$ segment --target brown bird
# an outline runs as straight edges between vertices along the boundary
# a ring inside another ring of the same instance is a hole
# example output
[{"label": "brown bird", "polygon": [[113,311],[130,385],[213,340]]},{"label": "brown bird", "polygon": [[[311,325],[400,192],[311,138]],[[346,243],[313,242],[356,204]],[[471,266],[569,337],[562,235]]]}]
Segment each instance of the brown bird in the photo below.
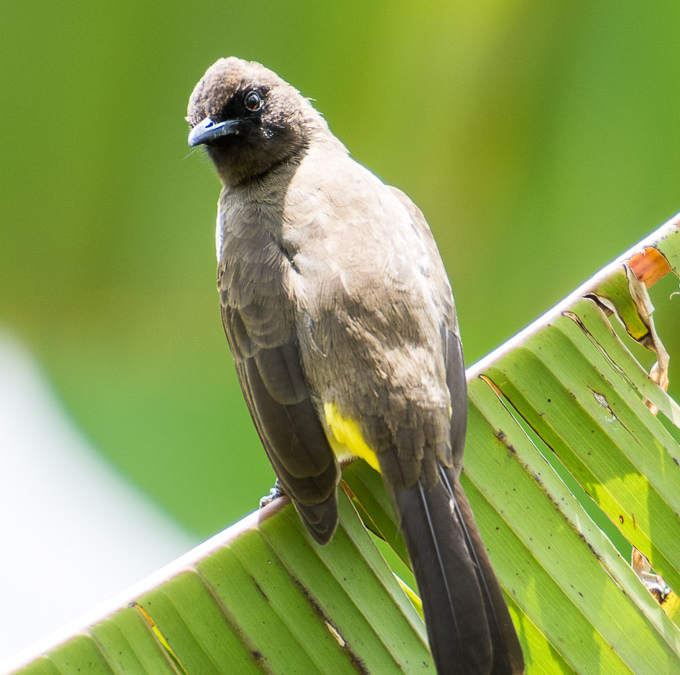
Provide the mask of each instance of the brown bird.
[{"label": "brown bird", "polygon": [[460,482],[467,416],[466,383],[460,336],[452,293],[437,247],[423,215],[402,191],[387,186],[353,159],[306,97],[262,65],[233,58],[218,60],[199,81],[189,101],[190,146],[205,145],[222,182],[217,221],[218,286],[223,323],[243,393],[259,435],[283,490],[288,494],[313,537],[322,545],[329,541],[337,525],[337,490],[341,463],[358,456],[380,471],[398,517],[423,603],[429,641],[439,675],[514,674],[524,672],[522,652],[503,597]]}]

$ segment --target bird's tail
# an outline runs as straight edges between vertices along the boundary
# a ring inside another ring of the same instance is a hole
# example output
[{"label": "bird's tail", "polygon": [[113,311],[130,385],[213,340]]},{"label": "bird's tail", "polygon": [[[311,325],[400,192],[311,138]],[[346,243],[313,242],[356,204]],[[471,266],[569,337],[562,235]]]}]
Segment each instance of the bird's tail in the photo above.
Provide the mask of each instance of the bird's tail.
[{"label": "bird's tail", "polygon": [[430,645],[438,675],[518,675],[524,672],[522,651],[503,596],[487,555],[466,496],[454,473],[440,466],[440,476],[435,487],[428,491],[420,481],[412,488],[393,493],[405,541],[422,601]]}]

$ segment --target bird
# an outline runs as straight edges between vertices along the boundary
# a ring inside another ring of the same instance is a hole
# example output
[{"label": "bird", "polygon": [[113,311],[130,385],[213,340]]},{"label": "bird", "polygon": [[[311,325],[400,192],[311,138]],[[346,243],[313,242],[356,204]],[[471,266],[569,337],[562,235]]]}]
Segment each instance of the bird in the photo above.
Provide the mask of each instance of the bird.
[{"label": "bird", "polygon": [[204,146],[221,182],[216,228],[217,280],[222,322],[246,403],[282,492],[288,495],[312,537],[322,546],[331,539],[338,523],[337,490],[343,464],[359,457],[380,472],[397,517],[422,601],[428,639],[438,675],[515,675],[524,672],[523,654],[511,617],[460,481],[467,422],[467,391],[460,331],[450,284],[434,239],[423,214],[403,192],[386,184],[352,157],[308,98],[262,64],[229,56],[211,65],[191,93],[188,108],[189,146]]}]

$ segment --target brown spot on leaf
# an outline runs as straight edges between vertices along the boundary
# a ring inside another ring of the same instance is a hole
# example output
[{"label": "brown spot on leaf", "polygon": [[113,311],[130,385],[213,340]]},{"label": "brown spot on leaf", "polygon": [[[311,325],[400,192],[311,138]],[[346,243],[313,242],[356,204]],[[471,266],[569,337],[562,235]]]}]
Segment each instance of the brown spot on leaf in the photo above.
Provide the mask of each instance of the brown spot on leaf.
[{"label": "brown spot on leaf", "polygon": [[665,257],[656,248],[648,247],[641,252],[631,258],[628,263],[638,280],[644,283],[647,289],[671,271],[669,264]]}]

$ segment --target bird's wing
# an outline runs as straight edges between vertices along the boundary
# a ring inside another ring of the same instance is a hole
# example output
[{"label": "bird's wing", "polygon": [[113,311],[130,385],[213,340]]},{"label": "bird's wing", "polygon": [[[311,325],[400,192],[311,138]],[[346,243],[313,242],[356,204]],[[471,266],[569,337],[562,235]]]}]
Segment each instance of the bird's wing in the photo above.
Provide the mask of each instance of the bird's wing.
[{"label": "bird's wing", "polygon": [[[309,385],[303,371],[293,324],[285,307],[286,298],[277,295],[280,286],[268,285],[272,292],[255,300],[251,286],[237,285],[232,275],[241,262],[250,264],[251,268],[258,263],[240,258],[228,268],[221,263],[218,270],[218,288],[220,292],[222,320],[246,402],[260,438],[281,484],[294,503],[313,536],[322,544],[331,538],[337,523],[337,503],[336,488],[340,473],[339,466],[328,441],[314,405]],[[252,251],[261,250],[253,246]]]},{"label": "bird's wing", "polygon": [[463,354],[461,341],[459,335],[447,326],[442,325],[442,337],[446,362],[446,376],[451,402],[450,432],[449,433],[454,473],[458,476],[461,472],[467,425],[467,387]]}]

